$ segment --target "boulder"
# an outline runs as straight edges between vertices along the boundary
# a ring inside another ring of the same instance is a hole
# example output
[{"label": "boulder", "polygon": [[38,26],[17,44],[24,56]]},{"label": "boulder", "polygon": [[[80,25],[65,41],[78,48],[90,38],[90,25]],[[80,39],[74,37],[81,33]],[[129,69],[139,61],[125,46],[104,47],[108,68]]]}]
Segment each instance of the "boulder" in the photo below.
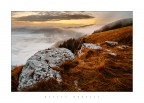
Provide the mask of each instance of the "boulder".
[{"label": "boulder", "polygon": [[54,70],[50,67],[57,66],[61,65],[64,61],[69,60],[75,59],[74,58],[74,54],[69,50],[65,48],[54,48],[52,49],[48,49],[40,51],[39,51],[29,58],[26,63],[25,66],[24,66],[19,78],[19,83],[18,90],[21,90],[23,88],[28,88],[32,87],[32,85],[38,82],[43,79],[49,80],[47,79],[51,78],[55,78],[58,82],[60,82],[62,81],[61,76],[59,72],[59,71]]},{"label": "boulder", "polygon": [[100,45],[88,43],[83,43],[80,50],[78,51],[78,55],[79,57],[83,54],[82,51],[84,48],[93,49],[101,50],[102,48]]},{"label": "boulder", "polygon": [[105,41],[105,43],[106,43],[110,46],[114,46],[118,45],[118,42],[112,41]]}]

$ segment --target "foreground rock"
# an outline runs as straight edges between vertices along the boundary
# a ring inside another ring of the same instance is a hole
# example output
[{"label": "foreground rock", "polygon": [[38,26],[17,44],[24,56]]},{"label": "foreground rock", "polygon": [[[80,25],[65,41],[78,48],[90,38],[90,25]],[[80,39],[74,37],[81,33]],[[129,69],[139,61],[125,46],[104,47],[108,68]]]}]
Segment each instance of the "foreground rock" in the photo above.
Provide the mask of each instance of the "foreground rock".
[{"label": "foreground rock", "polygon": [[49,49],[40,51],[36,53],[27,60],[27,62],[23,68],[23,69],[19,78],[19,83],[18,90],[21,90],[23,88],[28,88],[32,87],[32,85],[43,79],[55,78],[58,82],[61,82],[62,81],[61,76],[58,71],[52,69],[51,67],[56,66],[58,66],[66,60],[69,60],[74,59],[74,55],[70,50],[63,48],[52,48],[54,49]]}]

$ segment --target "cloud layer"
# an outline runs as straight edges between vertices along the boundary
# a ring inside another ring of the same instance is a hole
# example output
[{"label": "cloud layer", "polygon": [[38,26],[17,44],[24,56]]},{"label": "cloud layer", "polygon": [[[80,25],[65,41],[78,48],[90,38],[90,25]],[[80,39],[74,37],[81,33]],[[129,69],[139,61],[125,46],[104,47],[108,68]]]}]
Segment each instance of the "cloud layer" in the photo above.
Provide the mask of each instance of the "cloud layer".
[{"label": "cloud layer", "polygon": [[57,15],[52,15],[49,13],[45,14],[40,15],[42,14],[33,15],[18,17],[13,20],[20,21],[43,21],[58,20],[63,20],[78,19],[85,19],[94,18],[94,17],[89,15],[83,14],[74,14],[60,13]]}]

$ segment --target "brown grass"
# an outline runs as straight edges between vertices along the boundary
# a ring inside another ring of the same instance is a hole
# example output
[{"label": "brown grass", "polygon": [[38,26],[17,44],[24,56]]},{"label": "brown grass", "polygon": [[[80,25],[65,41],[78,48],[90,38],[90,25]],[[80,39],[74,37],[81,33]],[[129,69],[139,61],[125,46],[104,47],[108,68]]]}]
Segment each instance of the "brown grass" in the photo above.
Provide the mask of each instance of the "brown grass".
[{"label": "brown grass", "polygon": [[[90,50],[87,52],[86,52],[85,56],[83,56],[77,60],[75,61],[79,61],[79,64],[73,68],[69,68],[69,70],[66,74],[64,73],[61,74],[63,79],[63,82],[69,84],[68,89],[68,91],[74,90],[74,83],[72,83],[76,80],[78,80],[78,86],[82,89],[79,91],[132,91],[132,62],[130,62],[129,61],[130,60],[124,60],[123,62],[123,59],[119,57],[117,59],[117,57],[115,58],[107,54],[102,55],[100,54],[104,51]],[[87,55],[91,55],[92,56],[87,56]],[[130,63],[128,65],[128,61]],[[64,66],[65,62],[64,64],[61,64]],[[80,90],[76,90],[74,91],[78,91]],[[119,58],[119,62],[118,60]],[[100,53],[97,53],[98,52]]]},{"label": "brown grass", "polygon": [[132,34],[133,30],[132,32],[132,26],[127,26],[129,27],[118,28],[120,29],[111,30],[107,31],[94,34],[91,35],[86,38],[86,42],[93,43],[101,43],[101,44],[108,40],[111,41],[117,41],[119,43],[123,44],[124,43],[128,43],[126,44],[132,45]]},{"label": "brown grass", "polygon": [[11,72],[11,91],[17,91],[17,89],[19,81],[19,77],[22,70],[23,66],[16,66]]},{"label": "brown grass", "polygon": [[[68,70],[66,74],[61,72],[62,78],[63,78],[63,82],[69,84],[68,89],[68,91],[74,90],[74,84],[73,82],[78,79],[78,86],[82,89],[80,90],[75,90],[76,91],[132,91],[132,26],[127,26],[129,27],[125,27],[118,29],[108,31],[99,33],[100,34],[93,34],[89,36],[85,36],[84,38],[86,42],[93,43],[100,43],[103,48],[103,50],[97,50],[85,49],[83,50],[84,54],[79,58],[77,56],[73,62],[77,61],[79,63],[72,68],[70,65],[73,63],[68,64],[67,63],[61,64],[64,65],[60,68],[62,68],[66,66]],[[129,48],[122,50],[120,50],[115,47],[107,46],[105,42],[107,40],[117,41],[119,44],[117,45],[129,45]],[[116,57],[112,56],[107,53],[106,53],[105,49],[108,49],[112,51],[118,55]]]}]

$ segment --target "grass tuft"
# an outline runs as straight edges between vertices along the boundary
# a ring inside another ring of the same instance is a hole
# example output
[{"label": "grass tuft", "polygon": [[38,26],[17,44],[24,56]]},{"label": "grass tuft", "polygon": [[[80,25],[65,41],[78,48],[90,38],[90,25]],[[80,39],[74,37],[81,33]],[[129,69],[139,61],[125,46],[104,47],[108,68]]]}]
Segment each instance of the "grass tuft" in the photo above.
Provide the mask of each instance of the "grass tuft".
[{"label": "grass tuft", "polygon": [[12,92],[17,91],[17,89],[19,82],[19,77],[21,72],[23,68],[23,64],[22,66],[16,66],[11,72],[11,91],[14,91]]}]

